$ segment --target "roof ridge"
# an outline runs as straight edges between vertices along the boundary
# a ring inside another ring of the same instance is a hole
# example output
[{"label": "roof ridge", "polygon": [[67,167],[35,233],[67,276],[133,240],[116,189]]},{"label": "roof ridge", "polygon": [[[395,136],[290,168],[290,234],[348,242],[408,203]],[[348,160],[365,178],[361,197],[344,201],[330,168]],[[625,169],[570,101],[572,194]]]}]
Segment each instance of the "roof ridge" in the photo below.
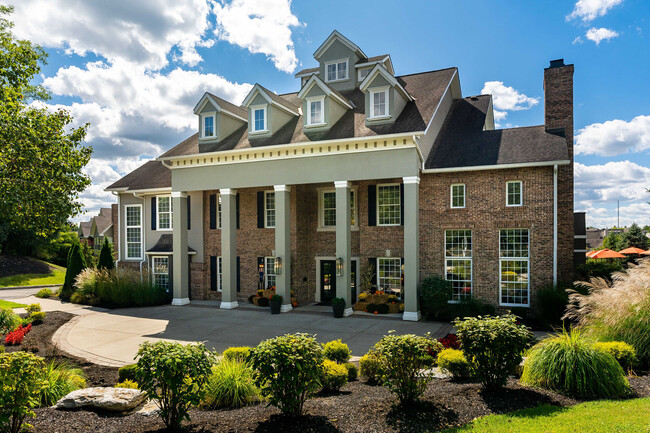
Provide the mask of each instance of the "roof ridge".
[{"label": "roof ridge", "polygon": [[401,78],[409,76],[426,74],[429,73],[436,72],[440,72],[454,69],[458,70],[458,67],[454,66],[455,67],[450,67],[441,69],[425,71],[401,75],[395,75],[395,78]]}]

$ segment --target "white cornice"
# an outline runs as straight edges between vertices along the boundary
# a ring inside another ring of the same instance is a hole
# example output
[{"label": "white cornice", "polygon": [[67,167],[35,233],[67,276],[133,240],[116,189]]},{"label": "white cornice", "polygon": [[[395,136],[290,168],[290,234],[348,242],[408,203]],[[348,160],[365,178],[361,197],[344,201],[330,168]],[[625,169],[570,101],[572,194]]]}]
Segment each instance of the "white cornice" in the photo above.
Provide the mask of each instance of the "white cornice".
[{"label": "white cornice", "polygon": [[440,168],[426,169],[422,170],[422,173],[446,173],[453,172],[476,171],[490,170],[509,169],[523,168],[540,167],[544,167],[558,165],[566,165],[570,164],[570,160],[560,160],[556,161],[546,161],[523,163],[500,164],[476,166],[456,167]]}]

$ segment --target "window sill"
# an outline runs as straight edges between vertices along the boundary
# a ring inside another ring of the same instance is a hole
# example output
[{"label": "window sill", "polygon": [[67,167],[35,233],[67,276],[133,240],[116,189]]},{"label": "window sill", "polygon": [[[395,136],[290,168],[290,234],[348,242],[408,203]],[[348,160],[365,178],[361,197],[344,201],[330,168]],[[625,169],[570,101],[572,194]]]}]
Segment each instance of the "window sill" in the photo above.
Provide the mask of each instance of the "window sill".
[{"label": "window sill", "polygon": [[[319,226],[317,229],[318,232],[334,232],[336,231],[336,227],[331,227]],[[357,226],[351,226],[350,230],[353,231],[359,231],[359,227]]]},{"label": "window sill", "polygon": [[368,117],[367,120],[370,121],[376,121],[389,119],[392,117],[389,115],[383,115],[385,116],[380,116]]},{"label": "window sill", "polygon": [[305,128],[315,128],[327,126],[327,123],[318,123],[316,124],[307,124],[306,123]]},{"label": "window sill", "polygon": [[168,228],[160,229],[162,228],[157,228],[156,231],[165,232],[169,231],[169,232],[173,231],[173,228]]},{"label": "window sill", "polygon": [[214,140],[218,139],[218,136],[203,136],[199,137],[199,140],[203,141],[207,141]]},{"label": "window sill", "polygon": [[324,82],[329,83],[334,83],[341,82],[349,80],[349,77],[345,77],[347,78],[333,80],[327,81],[327,80]]},{"label": "window sill", "polygon": [[377,223],[377,227],[399,227],[403,225],[401,223],[393,224],[381,224]]},{"label": "window sill", "polygon": [[269,132],[269,130],[259,130],[257,131],[250,131],[249,134],[253,135],[264,134]]},{"label": "window sill", "polygon": [[466,208],[465,206],[459,207],[461,206],[450,206],[450,209],[464,209]]},{"label": "window sill", "polygon": [[504,303],[500,303],[499,306],[502,307],[511,307],[526,308],[530,308],[530,305],[528,304],[520,304]]},{"label": "window sill", "polygon": [[523,207],[523,205],[522,204],[516,205],[510,205],[506,204],[506,207],[510,208],[517,207]]}]

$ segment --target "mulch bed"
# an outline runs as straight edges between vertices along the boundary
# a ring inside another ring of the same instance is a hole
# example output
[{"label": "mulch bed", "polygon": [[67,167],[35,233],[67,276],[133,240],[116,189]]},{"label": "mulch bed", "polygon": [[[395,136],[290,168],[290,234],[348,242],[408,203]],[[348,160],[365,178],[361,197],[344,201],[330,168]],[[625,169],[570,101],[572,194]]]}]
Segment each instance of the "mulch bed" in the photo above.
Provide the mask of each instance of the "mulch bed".
[{"label": "mulch bed", "polygon": [[51,271],[50,266],[47,264],[28,257],[0,254],[0,278],[10,276],[24,274],[49,274]]}]

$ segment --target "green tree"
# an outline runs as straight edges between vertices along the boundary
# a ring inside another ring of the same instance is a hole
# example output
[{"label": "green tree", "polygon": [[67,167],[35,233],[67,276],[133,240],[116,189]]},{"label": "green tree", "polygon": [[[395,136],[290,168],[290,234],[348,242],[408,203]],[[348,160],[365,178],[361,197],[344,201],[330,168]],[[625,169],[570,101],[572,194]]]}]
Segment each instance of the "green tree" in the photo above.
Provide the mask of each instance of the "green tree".
[{"label": "green tree", "polygon": [[622,247],[625,248],[634,247],[646,250],[648,249],[648,239],[642,229],[634,222],[627,232],[623,234],[622,239]]},{"label": "green tree", "polygon": [[603,240],[603,247],[608,248],[615,251],[620,251],[623,247],[623,240],[621,234],[613,232],[610,232]]},{"label": "green tree", "polygon": [[107,269],[109,270],[114,268],[114,262],[112,253],[112,249],[107,239],[105,239],[100,252],[99,260],[97,268],[100,269]]},{"label": "green tree", "polygon": [[82,173],[81,169],[89,162],[92,149],[83,145],[88,124],[78,128],[71,127],[72,117],[64,109],[53,112],[29,103],[35,99],[47,100],[50,96],[42,87],[29,84],[39,74],[46,59],[46,54],[41,47],[25,40],[17,40],[10,29],[14,26],[6,17],[14,11],[10,6],[0,6],[0,198],[0,216],[0,248],[7,250],[7,245],[28,245],[26,238],[30,237],[47,242],[54,237],[70,216],[76,215],[81,209],[81,205],[77,200],[78,196],[90,183],[90,178]]},{"label": "green tree", "polygon": [[60,298],[65,301],[69,300],[74,291],[74,286],[75,280],[81,271],[87,267],[85,260],[82,254],[80,244],[77,242],[71,247],[68,259],[67,269],[63,286],[60,293]]}]

